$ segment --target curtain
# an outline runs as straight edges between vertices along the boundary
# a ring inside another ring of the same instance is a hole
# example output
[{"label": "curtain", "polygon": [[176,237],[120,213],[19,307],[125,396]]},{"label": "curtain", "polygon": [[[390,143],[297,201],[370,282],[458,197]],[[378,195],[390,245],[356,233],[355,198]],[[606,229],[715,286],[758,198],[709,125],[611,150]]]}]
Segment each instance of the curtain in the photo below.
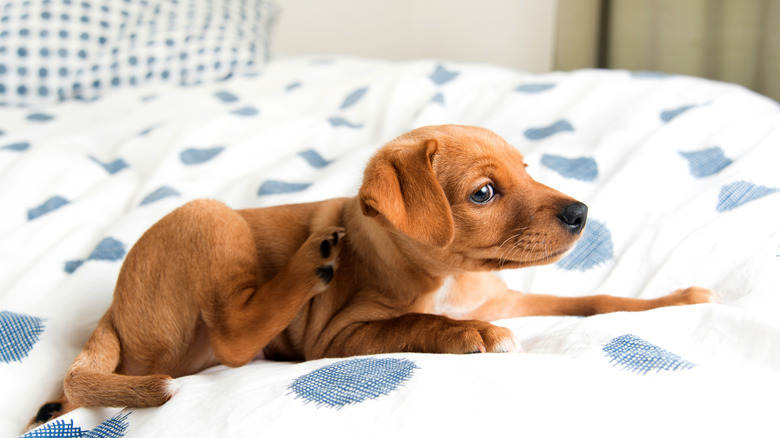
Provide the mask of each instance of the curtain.
[{"label": "curtain", "polygon": [[556,68],[563,70],[592,67],[655,71],[698,76],[740,84],[780,101],[780,0],[559,0],[556,63]]}]

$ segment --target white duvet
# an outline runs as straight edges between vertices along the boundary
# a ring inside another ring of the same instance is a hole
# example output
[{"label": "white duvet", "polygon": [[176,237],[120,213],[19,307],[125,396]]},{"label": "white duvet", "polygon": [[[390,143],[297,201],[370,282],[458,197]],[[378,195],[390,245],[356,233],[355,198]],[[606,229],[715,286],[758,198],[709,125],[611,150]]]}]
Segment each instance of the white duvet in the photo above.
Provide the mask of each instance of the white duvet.
[{"label": "white duvet", "polygon": [[616,71],[585,71],[532,75],[495,67],[432,61],[401,63],[344,58],[273,60],[262,75],[192,88],[145,88],[116,92],[91,103],[71,102],[34,111],[0,108],[0,436],[17,436],[42,403],[59,396],[64,373],[109,304],[122,258],[142,232],[164,215],[189,200],[211,196],[237,209],[355,195],[367,157],[392,138],[421,125],[448,123],[477,125],[492,129],[524,153],[533,177],[590,205],[589,223],[581,241],[565,259],[551,266],[502,273],[511,286],[520,291],[572,295],[601,293],[650,299],[693,284],[716,290],[722,303],[588,317],[536,317],[496,322],[513,329],[526,353],[457,356],[405,354],[286,363],[259,361],[238,369],[218,367],[178,380],[182,389],[167,405],[152,409],[79,409],[27,434],[32,437],[270,436],[462,436],[779,436],[780,363],[780,107],[772,101],[735,86],[686,77]]}]

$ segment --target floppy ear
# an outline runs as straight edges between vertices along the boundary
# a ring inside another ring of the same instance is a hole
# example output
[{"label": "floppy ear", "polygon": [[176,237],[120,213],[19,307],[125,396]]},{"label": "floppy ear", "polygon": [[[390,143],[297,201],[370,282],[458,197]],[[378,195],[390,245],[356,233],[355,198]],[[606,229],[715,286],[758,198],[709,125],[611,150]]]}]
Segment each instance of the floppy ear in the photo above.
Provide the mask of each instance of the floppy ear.
[{"label": "floppy ear", "polygon": [[363,213],[370,218],[380,214],[397,230],[420,242],[433,246],[442,247],[450,243],[454,237],[454,225],[449,203],[433,171],[432,158],[438,147],[436,140],[431,139],[421,142],[417,142],[404,147],[393,147],[382,150],[372,159],[365,171],[364,180],[359,193]]}]

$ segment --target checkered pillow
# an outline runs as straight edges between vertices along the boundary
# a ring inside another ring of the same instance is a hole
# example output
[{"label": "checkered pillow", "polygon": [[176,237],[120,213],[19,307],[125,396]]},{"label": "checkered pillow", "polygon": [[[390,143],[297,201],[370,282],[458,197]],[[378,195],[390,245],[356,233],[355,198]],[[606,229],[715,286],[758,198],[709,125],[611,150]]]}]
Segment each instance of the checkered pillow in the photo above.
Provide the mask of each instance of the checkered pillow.
[{"label": "checkered pillow", "polygon": [[181,85],[192,85],[225,79],[231,76],[257,73],[268,59],[271,28],[278,13],[277,5],[268,0],[53,0],[31,1],[13,0],[0,5],[0,106],[32,106],[70,99],[93,100],[110,89],[159,82]]}]

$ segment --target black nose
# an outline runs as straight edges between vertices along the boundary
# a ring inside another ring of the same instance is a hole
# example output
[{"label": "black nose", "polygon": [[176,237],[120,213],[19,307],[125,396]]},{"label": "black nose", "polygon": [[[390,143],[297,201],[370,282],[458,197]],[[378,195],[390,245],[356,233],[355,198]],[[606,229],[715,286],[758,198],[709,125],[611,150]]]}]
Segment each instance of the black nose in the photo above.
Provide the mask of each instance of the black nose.
[{"label": "black nose", "polygon": [[587,219],[588,207],[584,204],[580,202],[576,202],[566,206],[558,217],[561,221],[566,229],[573,234],[579,234],[584,227]]}]

